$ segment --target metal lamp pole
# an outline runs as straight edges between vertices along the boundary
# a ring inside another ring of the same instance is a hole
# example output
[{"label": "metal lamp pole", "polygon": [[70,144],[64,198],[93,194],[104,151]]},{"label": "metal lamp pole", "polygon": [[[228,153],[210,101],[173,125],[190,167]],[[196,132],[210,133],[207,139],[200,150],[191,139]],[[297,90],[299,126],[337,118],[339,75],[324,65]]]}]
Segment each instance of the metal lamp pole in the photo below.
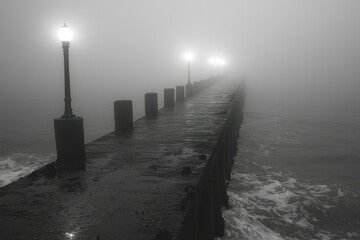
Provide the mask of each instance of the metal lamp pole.
[{"label": "metal lamp pole", "polygon": [[60,30],[59,35],[62,45],[64,57],[64,74],[65,96],[64,100],[65,102],[65,107],[64,114],[60,118],[54,119],[55,136],[57,155],[56,165],[59,171],[68,170],[84,170],[86,167],[86,160],[84,136],[83,118],[73,114],[71,106],[70,76],[69,69],[69,49],[72,33],[65,23]]},{"label": "metal lamp pole", "polygon": [[[62,41],[62,45],[64,58],[64,75],[65,95],[65,99],[64,97],[65,105],[65,110],[63,116],[62,114],[62,118],[71,118],[75,117],[75,116],[72,111],[71,102],[72,98],[71,100],[70,82],[69,63],[69,53],[70,41]],[[66,24],[63,26],[66,27]]]},{"label": "metal lamp pole", "polygon": [[211,78],[213,78],[213,71],[214,65],[215,64],[211,63]]},{"label": "metal lamp pole", "polygon": [[190,81],[190,61],[188,61],[188,84],[192,83]]},{"label": "metal lamp pole", "polygon": [[192,54],[193,53],[189,52],[185,55],[185,59],[187,60],[188,70],[188,81],[185,87],[186,91],[186,97],[192,97],[193,95],[193,85],[191,84],[190,67],[190,63],[193,57],[192,58]]}]

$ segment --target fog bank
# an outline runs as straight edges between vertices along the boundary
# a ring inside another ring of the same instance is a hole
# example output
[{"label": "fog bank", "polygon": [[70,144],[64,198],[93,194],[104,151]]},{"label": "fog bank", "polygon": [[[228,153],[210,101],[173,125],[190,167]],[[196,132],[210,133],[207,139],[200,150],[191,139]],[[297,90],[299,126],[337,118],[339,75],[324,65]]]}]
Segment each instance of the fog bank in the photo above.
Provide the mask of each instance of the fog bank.
[{"label": "fog bank", "polygon": [[61,45],[57,37],[58,28],[66,21],[75,34],[70,49],[71,86],[75,113],[88,117],[93,112],[111,115],[113,101],[119,99],[133,99],[138,113],[142,111],[143,94],[148,91],[162,92],[162,88],[185,84],[187,79],[186,64],[183,57],[185,51],[192,50],[196,56],[191,66],[192,80],[199,80],[210,76],[209,57],[222,56],[227,62],[224,71],[231,74],[246,75],[252,91],[251,97],[271,99],[280,103],[292,101],[298,103],[342,102],[353,105],[359,99],[360,79],[360,2],[355,0],[320,0],[314,1],[290,0],[236,0],[222,1],[218,0],[174,1],[161,0],[155,1],[125,1],[65,0],[61,2],[34,0],[30,2],[5,0],[0,2],[0,27],[2,31],[0,50],[0,106],[7,117],[13,119],[29,114],[35,118],[42,112],[49,121],[63,113],[63,66]]}]

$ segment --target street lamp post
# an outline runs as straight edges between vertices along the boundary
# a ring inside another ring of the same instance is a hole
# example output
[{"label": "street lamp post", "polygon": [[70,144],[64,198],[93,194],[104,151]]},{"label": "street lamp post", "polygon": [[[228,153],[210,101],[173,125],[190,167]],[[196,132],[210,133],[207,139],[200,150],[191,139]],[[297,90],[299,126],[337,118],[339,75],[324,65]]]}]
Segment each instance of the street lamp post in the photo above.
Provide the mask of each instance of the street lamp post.
[{"label": "street lamp post", "polygon": [[69,48],[72,34],[69,28],[64,23],[59,32],[59,36],[62,43],[64,58],[64,74],[65,96],[64,100],[65,102],[65,107],[64,114],[60,118],[54,119],[55,137],[56,143],[57,157],[56,164],[59,170],[81,170],[85,169],[86,156],[85,153],[83,118],[75,115],[72,110],[71,105],[70,77],[69,68]]},{"label": "street lamp post", "polygon": [[223,69],[225,64],[225,61],[222,59],[220,59],[219,62],[219,75],[222,75],[224,71]]},{"label": "street lamp post", "polygon": [[216,59],[215,61],[216,65],[216,74],[218,78],[220,74],[220,62],[221,60],[220,59]]},{"label": "street lamp post", "polygon": [[223,59],[219,58],[213,60],[214,64],[216,64],[216,70],[217,76],[220,76],[222,73],[222,68],[225,64],[225,61]]},{"label": "street lamp post", "polygon": [[193,58],[192,52],[191,54],[190,52],[185,55],[186,62],[187,60],[188,70],[188,83],[186,85],[186,97],[192,97],[193,95],[193,87],[191,83],[190,74],[190,63]]},{"label": "street lamp post", "polygon": [[211,78],[213,78],[213,73],[214,67],[215,59],[211,58],[210,60],[211,68]]},{"label": "street lamp post", "polygon": [[188,84],[189,84],[191,83],[190,78],[190,62],[192,61],[193,57],[192,53],[188,52],[185,56],[186,62],[187,60],[188,68]]},{"label": "street lamp post", "polygon": [[192,83],[190,81],[190,61],[188,61],[188,84]]},{"label": "street lamp post", "polygon": [[60,28],[59,36],[62,43],[63,52],[64,58],[64,76],[65,96],[64,100],[65,102],[65,110],[63,116],[62,114],[62,118],[74,118],[75,116],[72,111],[71,104],[71,98],[70,83],[69,62],[69,51],[70,43],[72,36],[72,34],[70,30],[65,23],[61,29]]}]

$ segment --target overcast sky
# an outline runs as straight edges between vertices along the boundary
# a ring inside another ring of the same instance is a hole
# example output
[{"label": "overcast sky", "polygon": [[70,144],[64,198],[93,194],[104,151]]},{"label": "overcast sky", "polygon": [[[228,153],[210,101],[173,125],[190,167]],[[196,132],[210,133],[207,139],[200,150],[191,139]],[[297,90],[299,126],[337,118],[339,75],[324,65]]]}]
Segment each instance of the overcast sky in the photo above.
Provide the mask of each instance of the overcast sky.
[{"label": "overcast sky", "polygon": [[1,33],[0,56],[0,99],[2,108],[50,108],[57,112],[63,105],[63,81],[62,50],[57,34],[59,28],[65,21],[75,34],[70,48],[71,82],[74,105],[84,111],[91,101],[100,102],[110,102],[119,98],[132,99],[141,96],[147,91],[159,91],[164,88],[186,83],[186,64],[183,58],[184,51],[192,50],[196,56],[192,66],[193,81],[210,76],[209,56],[220,56],[227,60],[226,70],[231,73],[245,74],[259,92],[290,98],[303,97],[310,99],[315,96],[335,96],[340,99],[356,97],[360,87],[360,1],[356,0],[194,0],[190,1],[160,0],[143,1],[135,0],[128,1],[108,0],[65,0],[59,1],[37,0],[0,0],[0,25]]}]

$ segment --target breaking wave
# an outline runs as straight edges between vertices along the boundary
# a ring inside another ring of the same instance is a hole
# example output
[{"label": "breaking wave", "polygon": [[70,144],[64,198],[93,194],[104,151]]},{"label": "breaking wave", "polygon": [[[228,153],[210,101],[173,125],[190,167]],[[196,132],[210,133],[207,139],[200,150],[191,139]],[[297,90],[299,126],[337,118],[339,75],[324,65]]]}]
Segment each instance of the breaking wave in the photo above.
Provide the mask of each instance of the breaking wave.
[{"label": "breaking wave", "polygon": [[[360,230],[355,230],[354,225],[359,225],[360,217],[357,211],[359,196],[352,193],[342,186],[338,185],[312,184],[298,180],[289,173],[284,173],[266,166],[258,166],[254,163],[246,163],[252,165],[252,171],[241,173],[234,171],[228,193],[230,206],[230,210],[224,210],[223,214],[226,224],[225,235],[222,239],[276,240],[299,239],[319,239],[324,240],[337,239],[360,239]],[[349,214],[353,208],[353,215]]]},{"label": "breaking wave", "polygon": [[4,186],[12,182],[16,181],[16,180],[29,174],[35,170],[45,165],[50,162],[55,160],[55,154],[45,156],[43,155],[32,154],[20,153],[16,153],[0,157],[0,187]]}]

